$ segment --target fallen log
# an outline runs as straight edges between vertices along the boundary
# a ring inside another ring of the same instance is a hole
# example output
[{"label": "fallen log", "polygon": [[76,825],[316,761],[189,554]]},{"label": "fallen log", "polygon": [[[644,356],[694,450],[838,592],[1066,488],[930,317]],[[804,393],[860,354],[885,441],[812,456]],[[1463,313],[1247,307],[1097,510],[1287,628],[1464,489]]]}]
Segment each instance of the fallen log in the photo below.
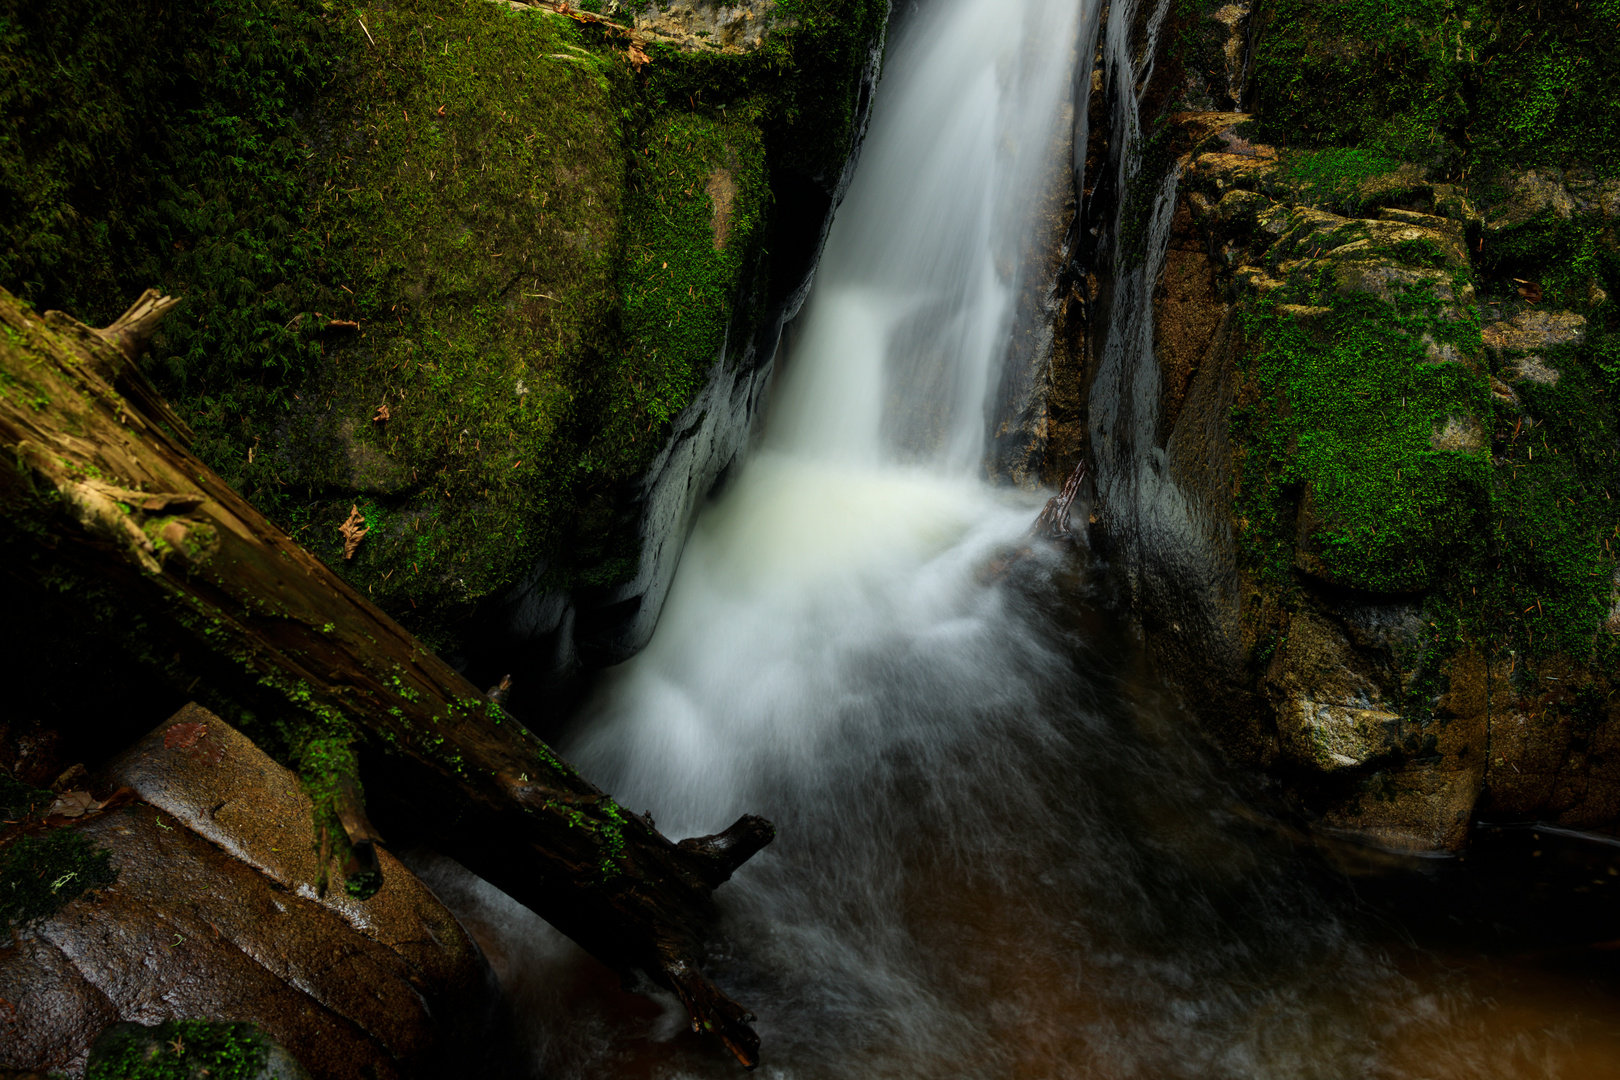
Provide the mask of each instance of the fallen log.
[{"label": "fallen log", "polygon": [[638,970],[676,994],[689,1010],[694,1030],[714,1034],[749,1068],[759,1061],[752,1015],[702,974],[702,939],[714,913],[712,891],[775,836],[769,822],[746,815],[721,834],[673,843],[580,776],[477,689],[248,504],[185,447],[188,431],[134,369],[133,358],[169,304],[149,292],[113,327],[97,332],[55,311],[42,317],[0,289],[0,533],[11,551],[4,573],[49,584],[68,603],[95,607],[94,618],[129,625],[132,648],[185,643],[220,694],[285,736],[285,748],[316,801],[320,846],[347,862],[351,892],[375,891],[377,831],[366,817],[367,803],[526,905],[622,974]]}]

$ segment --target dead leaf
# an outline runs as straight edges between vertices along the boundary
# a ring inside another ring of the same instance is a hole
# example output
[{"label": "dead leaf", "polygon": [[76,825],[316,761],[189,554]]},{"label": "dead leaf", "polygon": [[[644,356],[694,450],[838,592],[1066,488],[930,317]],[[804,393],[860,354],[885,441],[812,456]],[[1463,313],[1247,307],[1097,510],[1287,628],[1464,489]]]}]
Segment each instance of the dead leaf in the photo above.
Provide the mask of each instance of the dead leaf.
[{"label": "dead leaf", "polygon": [[79,790],[63,793],[57,797],[46,812],[47,817],[77,818],[89,811],[99,809],[101,804],[87,791]]},{"label": "dead leaf", "polygon": [[385,422],[390,419],[390,412],[387,404],[383,402],[377,409],[375,414],[371,420],[375,423]]},{"label": "dead leaf", "polygon": [[638,70],[651,60],[638,43],[633,41],[628,45],[627,52],[630,63]]},{"label": "dead leaf", "polygon": [[351,559],[355,552],[361,540],[369,530],[364,525],[365,518],[360,514],[356,505],[352,504],[350,514],[343,524],[339,526],[338,530],[344,539],[344,556],[345,560]]},{"label": "dead leaf", "polygon": [[359,323],[351,320],[331,319],[327,325],[327,329],[332,330],[357,330],[359,327]]}]

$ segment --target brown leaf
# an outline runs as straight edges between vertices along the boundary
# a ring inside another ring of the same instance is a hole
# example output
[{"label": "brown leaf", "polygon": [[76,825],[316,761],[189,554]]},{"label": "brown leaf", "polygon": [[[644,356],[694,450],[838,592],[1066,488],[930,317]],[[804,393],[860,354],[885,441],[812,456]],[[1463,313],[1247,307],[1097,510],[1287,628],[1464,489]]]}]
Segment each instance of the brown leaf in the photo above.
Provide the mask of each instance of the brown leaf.
[{"label": "brown leaf", "polygon": [[644,52],[639,43],[633,41],[628,45],[627,52],[630,63],[639,70],[644,65],[650,62],[648,55]]},{"label": "brown leaf", "polygon": [[57,797],[45,813],[47,817],[59,817],[73,818],[80,817],[88,811],[97,809],[101,806],[88,791],[79,790],[65,793]]},{"label": "brown leaf", "polygon": [[365,518],[360,514],[356,505],[352,504],[350,514],[343,524],[339,526],[338,530],[344,539],[344,555],[345,561],[352,558],[361,540],[369,530],[364,525]]},{"label": "brown leaf", "polygon": [[390,419],[390,413],[388,404],[384,403],[378,406],[375,414],[371,420],[375,423],[385,422]]}]

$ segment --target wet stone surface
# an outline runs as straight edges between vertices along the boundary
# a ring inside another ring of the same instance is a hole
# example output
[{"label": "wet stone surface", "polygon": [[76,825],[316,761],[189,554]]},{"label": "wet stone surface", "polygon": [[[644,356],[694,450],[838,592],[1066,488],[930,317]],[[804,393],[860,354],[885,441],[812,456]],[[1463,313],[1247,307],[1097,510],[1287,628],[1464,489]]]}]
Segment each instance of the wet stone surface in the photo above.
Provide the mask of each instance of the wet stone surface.
[{"label": "wet stone surface", "polygon": [[451,1060],[477,1060],[488,1051],[500,1015],[492,977],[478,949],[433,894],[385,851],[382,857],[385,886],[364,904],[334,889],[318,900],[309,802],[292,776],[218,718],[191,705],[103,770],[94,787],[133,787],[144,801],[88,814],[67,825],[109,853],[116,881],[80,896],[49,917],[17,930],[0,950],[0,995],[11,1007],[7,1038],[0,1042],[0,1067],[83,1072],[93,1040],[109,1025],[122,1021],[147,1025],[194,1018],[252,1023],[277,1040],[316,1078],[433,1076]]}]

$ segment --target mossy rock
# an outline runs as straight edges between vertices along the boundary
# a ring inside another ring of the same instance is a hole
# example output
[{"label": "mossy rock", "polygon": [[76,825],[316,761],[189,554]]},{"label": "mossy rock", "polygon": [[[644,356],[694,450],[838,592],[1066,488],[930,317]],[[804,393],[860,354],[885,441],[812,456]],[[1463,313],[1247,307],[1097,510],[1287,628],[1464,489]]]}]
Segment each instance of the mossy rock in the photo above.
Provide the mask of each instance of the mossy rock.
[{"label": "mossy rock", "polygon": [[[198,454],[365,593],[436,646],[452,647],[519,579],[561,590],[628,582],[642,560],[637,486],[675,434],[675,421],[725,364],[759,363],[809,271],[864,118],[888,9],[880,0],[773,4],[769,31],[730,49],[655,41],[648,66],[636,68],[617,29],[487,0],[412,0],[343,13],[315,0],[216,0],[190,8],[93,2],[71,13],[0,4],[0,101],[17,121],[0,133],[0,209],[10,209],[0,281],[37,306],[61,308],[92,322],[109,321],[140,288],[157,283],[186,298],[154,341],[147,369],[196,430]],[[355,507],[368,532],[347,558],[338,528]]]},{"label": "mossy rock", "polygon": [[1620,151],[1620,62],[1611,46],[1620,27],[1620,4],[1607,0],[1577,5],[1525,6],[1502,0],[1265,0],[1255,12],[1258,25],[1252,70],[1259,140],[1290,148],[1351,147],[1359,153],[1463,169],[1549,161],[1613,169]]}]

